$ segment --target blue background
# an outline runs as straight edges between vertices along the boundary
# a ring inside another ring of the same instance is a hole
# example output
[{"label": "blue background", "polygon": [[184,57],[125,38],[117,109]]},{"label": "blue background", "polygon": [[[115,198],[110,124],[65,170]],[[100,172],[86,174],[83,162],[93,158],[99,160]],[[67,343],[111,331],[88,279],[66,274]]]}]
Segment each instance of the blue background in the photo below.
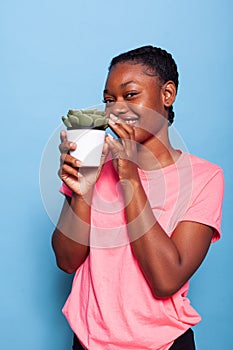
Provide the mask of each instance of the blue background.
[{"label": "blue background", "polygon": [[[203,317],[202,323],[195,327],[197,346],[198,350],[231,350],[233,341],[231,296],[233,287],[232,271],[233,261],[232,248],[233,240],[231,227],[233,202],[232,193],[233,184],[232,147],[232,72],[232,19],[233,3],[229,0],[213,1],[207,0],[185,1],[164,0],[123,1],[47,0],[7,0],[0,3],[1,49],[1,221],[0,269],[1,277],[0,300],[0,348],[4,350],[12,349],[25,350],[67,350],[71,348],[71,332],[62,314],[61,309],[70,290],[72,277],[57,269],[50,243],[53,225],[43,205],[39,183],[40,163],[44,148],[53,132],[60,125],[59,116],[72,107],[86,107],[100,103],[108,66],[111,58],[120,52],[145,44],[160,46],[172,52],[178,64],[180,75],[180,86],[175,108],[176,117],[175,126],[182,136],[189,151],[220,165],[224,168],[226,187],[223,212],[222,239],[212,246],[204,263],[192,280],[190,295],[193,304]],[[57,174],[52,172],[48,180],[57,182]]]}]

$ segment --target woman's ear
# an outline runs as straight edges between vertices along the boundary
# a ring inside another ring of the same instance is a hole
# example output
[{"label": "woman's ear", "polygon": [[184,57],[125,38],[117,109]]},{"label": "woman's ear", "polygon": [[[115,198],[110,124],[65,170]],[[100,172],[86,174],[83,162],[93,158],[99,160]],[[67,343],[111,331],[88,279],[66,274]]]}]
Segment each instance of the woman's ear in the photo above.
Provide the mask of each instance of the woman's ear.
[{"label": "woman's ear", "polygon": [[176,96],[176,87],[173,81],[167,81],[162,87],[163,102],[165,107],[169,107],[174,103]]}]

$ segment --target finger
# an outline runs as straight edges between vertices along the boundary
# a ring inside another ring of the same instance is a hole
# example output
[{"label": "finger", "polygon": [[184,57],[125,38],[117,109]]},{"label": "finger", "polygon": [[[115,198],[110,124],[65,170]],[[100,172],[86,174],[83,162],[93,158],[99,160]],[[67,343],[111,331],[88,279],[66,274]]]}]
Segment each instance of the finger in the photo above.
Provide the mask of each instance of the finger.
[{"label": "finger", "polygon": [[115,139],[110,135],[108,135],[107,140],[106,140],[108,144],[109,148],[111,151],[113,159],[126,158],[127,156],[123,146],[122,145],[119,141]]},{"label": "finger", "polygon": [[109,152],[109,148],[107,142],[106,144],[106,139],[105,137],[105,142],[103,146],[102,155],[107,156]]},{"label": "finger", "polygon": [[61,142],[66,142],[67,140],[67,134],[65,130],[62,130],[60,133],[60,138]]},{"label": "finger", "polygon": [[122,143],[125,148],[127,151],[127,153],[137,152],[137,143],[134,139],[134,137],[133,137],[129,139],[128,138],[124,139],[122,139]]},{"label": "finger", "polygon": [[120,125],[122,129],[122,131],[124,130],[129,136],[131,140],[135,140],[135,131],[134,127],[124,122],[120,123]]},{"label": "finger", "polygon": [[121,142],[124,147],[127,154],[130,158],[132,157],[135,152],[137,152],[137,147],[135,139],[135,128],[128,124],[124,122],[122,122],[120,123],[121,131]]},{"label": "finger", "polygon": [[60,164],[63,165],[61,164],[65,163],[72,166],[76,168],[81,167],[82,163],[82,162],[69,154],[65,153],[62,153],[60,157]]},{"label": "finger", "polygon": [[76,143],[67,141],[66,139],[65,141],[64,141],[59,145],[59,149],[61,153],[68,153],[70,151],[74,151],[76,148]]},{"label": "finger", "polygon": [[105,141],[103,148],[101,156],[100,167],[104,164],[106,159],[108,155],[110,150],[109,151],[109,147],[107,143]]},{"label": "finger", "polygon": [[64,163],[60,168],[58,174],[61,179],[66,176],[73,176],[77,178],[79,173],[77,167],[76,169]]},{"label": "finger", "polygon": [[115,148],[121,150],[125,149],[122,147],[121,140],[113,138],[113,136],[109,134],[108,136],[107,134],[106,141],[106,142],[110,149]]},{"label": "finger", "polygon": [[109,121],[109,124],[110,126],[117,135],[122,139],[130,139],[134,140],[135,138],[135,136],[134,127],[133,127],[128,124],[124,122],[120,121],[115,122]]},{"label": "finger", "polygon": [[[136,145],[136,141],[134,139],[134,130],[132,134],[126,134],[129,136],[124,138],[123,137],[119,140],[114,139],[111,135],[108,135],[107,140],[108,143],[111,150],[112,151],[116,152],[116,151],[120,152],[124,151],[125,153],[129,155],[137,151]],[[131,126],[130,129],[132,129]],[[123,136],[123,133],[122,134]]]}]

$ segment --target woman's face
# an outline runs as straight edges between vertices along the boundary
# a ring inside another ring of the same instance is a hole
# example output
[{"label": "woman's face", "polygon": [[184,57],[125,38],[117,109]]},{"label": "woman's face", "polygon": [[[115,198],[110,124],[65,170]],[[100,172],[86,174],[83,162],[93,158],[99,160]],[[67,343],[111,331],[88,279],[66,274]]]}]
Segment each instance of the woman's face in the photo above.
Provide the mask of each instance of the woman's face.
[{"label": "woman's face", "polygon": [[125,122],[135,127],[135,135],[136,141],[142,143],[146,141],[149,137],[157,135],[163,127],[167,127],[167,113],[164,104],[164,93],[157,77],[144,74],[145,66],[139,64],[133,65],[127,62],[123,63],[119,63],[112,67],[109,73],[106,83],[104,93],[104,101],[106,105],[106,113],[115,120],[117,119],[121,122]]}]

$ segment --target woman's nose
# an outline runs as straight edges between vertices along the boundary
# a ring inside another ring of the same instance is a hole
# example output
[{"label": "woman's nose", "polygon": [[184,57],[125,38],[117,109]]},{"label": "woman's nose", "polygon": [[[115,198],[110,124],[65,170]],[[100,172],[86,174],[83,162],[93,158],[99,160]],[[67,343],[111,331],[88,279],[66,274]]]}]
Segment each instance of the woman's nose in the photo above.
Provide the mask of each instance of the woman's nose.
[{"label": "woman's nose", "polygon": [[116,102],[111,106],[109,108],[109,112],[115,115],[115,116],[119,116],[123,114],[127,113],[128,109],[127,103],[123,102]]}]

